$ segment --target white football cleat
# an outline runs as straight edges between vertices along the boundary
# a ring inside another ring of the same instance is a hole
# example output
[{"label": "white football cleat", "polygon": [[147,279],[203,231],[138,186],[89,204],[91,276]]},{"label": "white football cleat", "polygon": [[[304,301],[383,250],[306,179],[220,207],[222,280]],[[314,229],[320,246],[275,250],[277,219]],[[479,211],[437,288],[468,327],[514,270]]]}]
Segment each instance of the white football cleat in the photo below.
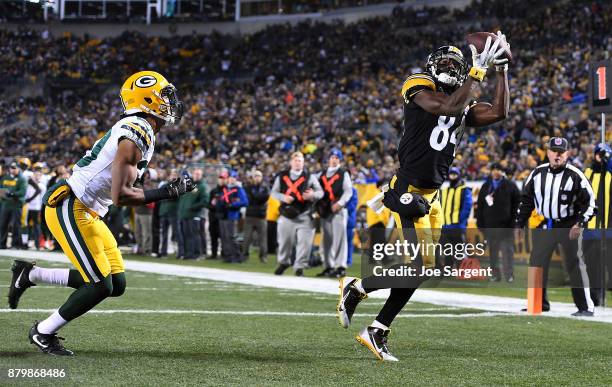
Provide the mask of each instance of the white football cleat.
[{"label": "white football cleat", "polygon": [[337,306],[337,315],[340,325],[345,328],[348,328],[355,310],[360,301],[367,297],[367,294],[360,292],[354,285],[358,279],[354,277],[344,277],[340,279],[339,288],[340,289],[339,296],[339,300]]},{"label": "white football cleat", "polygon": [[389,352],[387,345],[387,337],[390,331],[391,330],[385,330],[373,327],[366,327],[360,331],[359,335],[356,338],[358,342],[366,347],[381,361],[392,361],[396,362],[400,360]]}]

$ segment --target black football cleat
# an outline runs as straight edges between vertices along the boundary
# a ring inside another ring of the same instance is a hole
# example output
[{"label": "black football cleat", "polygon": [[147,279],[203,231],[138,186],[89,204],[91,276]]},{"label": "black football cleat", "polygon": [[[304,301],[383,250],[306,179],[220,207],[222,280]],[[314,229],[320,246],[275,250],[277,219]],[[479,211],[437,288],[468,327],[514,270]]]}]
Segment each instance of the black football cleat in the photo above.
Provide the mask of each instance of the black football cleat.
[{"label": "black football cleat", "polygon": [[282,275],[289,266],[290,265],[280,264],[279,265],[274,272],[275,275]]},{"label": "black football cleat", "polygon": [[340,280],[339,290],[340,288],[339,301],[337,307],[337,315],[340,325],[345,328],[348,328],[355,310],[360,301],[367,297],[367,294],[360,292],[354,285],[358,279],[353,277],[343,277]]},{"label": "black football cleat", "polygon": [[67,349],[61,344],[60,340],[64,340],[64,338],[58,337],[57,333],[51,334],[43,334],[38,331],[38,322],[35,322],[29,332],[30,343],[36,346],[44,353],[49,355],[58,356],[74,356],[73,352]]},{"label": "black football cleat", "polygon": [[332,273],[332,277],[333,276],[337,278],[341,278],[346,276],[346,269],[342,267],[341,267],[337,269]]},{"label": "black football cleat", "polygon": [[316,273],[316,277],[328,277],[333,273],[333,269],[329,268],[325,268],[323,271],[317,274]]},{"label": "black football cleat", "polygon": [[593,317],[595,313],[588,310],[579,310],[579,311],[572,313],[571,316],[578,317]]},{"label": "black football cleat", "polygon": [[29,280],[29,273],[36,264],[20,260],[14,260],[13,264],[11,268],[12,273],[12,277],[9,289],[8,298],[9,307],[12,309],[16,309],[18,305],[21,296],[28,288],[36,285]]},{"label": "black football cleat", "polygon": [[390,331],[372,327],[367,327],[362,330],[356,338],[358,342],[366,347],[381,361],[399,361],[399,359],[392,355],[389,351],[387,345],[387,338]]}]

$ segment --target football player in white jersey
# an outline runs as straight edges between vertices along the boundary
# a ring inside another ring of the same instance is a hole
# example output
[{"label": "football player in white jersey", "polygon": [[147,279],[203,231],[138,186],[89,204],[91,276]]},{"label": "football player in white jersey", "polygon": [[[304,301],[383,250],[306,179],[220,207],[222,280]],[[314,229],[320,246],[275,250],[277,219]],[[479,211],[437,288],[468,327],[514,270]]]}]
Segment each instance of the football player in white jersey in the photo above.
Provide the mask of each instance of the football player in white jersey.
[{"label": "football player in white jersey", "polygon": [[111,204],[120,206],[141,205],[161,200],[175,198],[194,189],[195,185],[189,178],[181,177],[158,189],[144,190],[134,187],[134,183],[144,172],[154,152],[155,135],[163,126],[176,124],[182,118],[183,106],[177,97],[176,88],[159,73],[151,71],[141,71],[129,77],[122,86],[120,94],[124,109],[124,115],[74,166],[72,176],[66,180],[61,180],[48,190],[43,200],[45,205],[45,220],[53,235],[76,269],[46,269],[32,263],[16,260],[13,265],[13,275],[9,292],[9,307],[16,308],[23,292],[29,287],[41,283],[72,287],[76,289],[62,306],[44,321],[34,323],[29,332],[30,341],[46,354],[70,356],[73,352],[65,348],[57,335],[58,330],[69,322],[90,310],[107,297],[116,297],[122,295],[126,286],[123,260],[116,241],[108,228],[100,218],[106,214]]}]

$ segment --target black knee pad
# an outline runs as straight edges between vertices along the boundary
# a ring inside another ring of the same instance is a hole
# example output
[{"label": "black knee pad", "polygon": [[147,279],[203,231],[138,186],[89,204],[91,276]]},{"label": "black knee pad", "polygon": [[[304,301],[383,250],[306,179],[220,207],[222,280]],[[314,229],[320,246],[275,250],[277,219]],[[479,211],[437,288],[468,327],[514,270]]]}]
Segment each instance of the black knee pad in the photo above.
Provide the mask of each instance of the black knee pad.
[{"label": "black knee pad", "polygon": [[126,280],[125,273],[119,273],[111,275],[112,279],[112,291],[110,295],[110,297],[118,297],[124,294],[126,287]]}]

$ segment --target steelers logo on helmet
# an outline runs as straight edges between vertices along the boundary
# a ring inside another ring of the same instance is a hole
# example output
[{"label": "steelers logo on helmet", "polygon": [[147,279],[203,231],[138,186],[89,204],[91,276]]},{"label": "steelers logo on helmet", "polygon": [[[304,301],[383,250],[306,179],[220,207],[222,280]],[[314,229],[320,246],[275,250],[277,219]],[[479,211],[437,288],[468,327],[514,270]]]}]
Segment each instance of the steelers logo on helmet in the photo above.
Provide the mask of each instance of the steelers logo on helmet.
[{"label": "steelers logo on helmet", "polygon": [[152,86],[156,84],[158,80],[154,77],[149,75],[144,75],[136,80],[135,83],[136,86],[142,88],[147,88]]},{"label": "steelers logo on helmet", "polygon": [[413,199],[413,195],[410,193],[404,193],[404,194],[400,196],[400,202],[405,205],[407,205],[411,203]]},{"label": "steelers logo on helmet", "polygon": [[426,65],[427,72],[435,79],[443,91],[448,92],[452,92],[462,85],[467,77],[467,64],[460,49],[453,46],[442,46],[429,55]]}]

